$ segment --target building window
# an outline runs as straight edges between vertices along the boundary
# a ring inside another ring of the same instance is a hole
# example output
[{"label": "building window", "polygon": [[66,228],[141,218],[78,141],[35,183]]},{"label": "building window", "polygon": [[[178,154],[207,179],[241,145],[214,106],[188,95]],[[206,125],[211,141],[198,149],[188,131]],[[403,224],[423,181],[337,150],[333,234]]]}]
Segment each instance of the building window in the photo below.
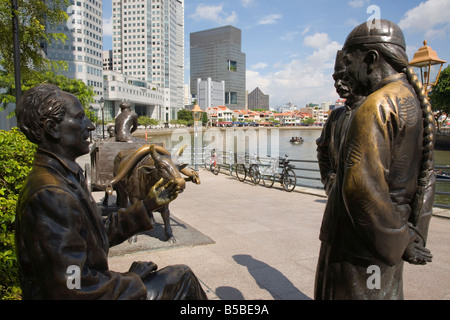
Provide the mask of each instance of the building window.
[{"label": "building window", "polygon": [[226,92],[225,95],[225,104],[237,104],[237,92]]},{"label": "building window", "polygon": [[236,72],[237,70],[237,63],[236,61],[228,60],[227,59],[227,63],[228,71],[232,71]]}]

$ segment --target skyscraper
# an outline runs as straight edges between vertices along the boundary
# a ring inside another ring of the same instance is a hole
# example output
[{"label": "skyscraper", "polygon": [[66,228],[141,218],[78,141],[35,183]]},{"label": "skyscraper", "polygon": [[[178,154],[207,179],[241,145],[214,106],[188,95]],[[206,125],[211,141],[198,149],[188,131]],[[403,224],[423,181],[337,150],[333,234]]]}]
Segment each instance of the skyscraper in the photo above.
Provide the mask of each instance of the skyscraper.
[{"label": "skyscraper", "polygon": [[[103,97],[103,79],[102,75],[103,63],[103,43],[102,0],[71,0],[70,5],[67,11],[69,18],[66,24],[57,26],[55,31],[63,33],[67,36],[65,43],[57,42],[49,45],[45,43],[42,44],[43,50],[50,60],[59,60],[66,61],[68,65],[68,70],[60,73],[71,79],[76,79],[84,81],[87,85],[92,86],[96,95],[94,98],[97,103]],[[98,103],[93,106],[98,108]]]},{"label": "skyscraper", "polygon": [[162,114],[164,122],[176,117],[177,110],[184,107],[184,1],[176,0],[112,0],[113,20],[113,70],[151,83],[165,89],[166,95],[166,100]]},{"label": "skyscraper", "polygon": [[209,78],[216,82],[220,82],[225,81],[225,105],[231,109],[237,109],[245,107],[246,93],[245,95],[246,81],[245,75],[246,69],[246,58],[245,53],[241,52],[241,30],[232,26],[226,26],[217,28],[201,31],[190,34],[190,84],[192,93],[197,93],[197,79],[205,80]]},{"label": "skyscraper", "polygon": [[269,110],[269,95],[264,94],[260,89],[261,88],[257,87],[252,92],[248,94],[248,108],[251,109],[264,109]]}]

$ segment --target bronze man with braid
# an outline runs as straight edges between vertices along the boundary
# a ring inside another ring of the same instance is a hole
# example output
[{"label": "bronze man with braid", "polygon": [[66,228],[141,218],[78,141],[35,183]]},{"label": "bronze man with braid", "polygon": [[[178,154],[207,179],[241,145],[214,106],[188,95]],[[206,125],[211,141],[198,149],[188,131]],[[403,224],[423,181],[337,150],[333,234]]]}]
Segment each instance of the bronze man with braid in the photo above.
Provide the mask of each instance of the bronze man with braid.
[{"label": "bronze man with braid", "polygon": [[[432,261],[432,255],[425,246],[434,197],[433,153],[434,123],[430,107],[420,83],[408,64],[403,33],[398,26],[388,20],[380,20],[377,29],[364,23],[357,27],[348,35],[343,48],[343,59],[345,66],[344,80],[349,84],[352,96],[366,97],[354,110],[349,120],[341,131],[338,166],[323,219],[320,234],[321,246],[317,268],[315,290],[315,299],[403,299],[403,263],[424,264]],[[371,267],[379,269],[380,287],[368,285]]]}]

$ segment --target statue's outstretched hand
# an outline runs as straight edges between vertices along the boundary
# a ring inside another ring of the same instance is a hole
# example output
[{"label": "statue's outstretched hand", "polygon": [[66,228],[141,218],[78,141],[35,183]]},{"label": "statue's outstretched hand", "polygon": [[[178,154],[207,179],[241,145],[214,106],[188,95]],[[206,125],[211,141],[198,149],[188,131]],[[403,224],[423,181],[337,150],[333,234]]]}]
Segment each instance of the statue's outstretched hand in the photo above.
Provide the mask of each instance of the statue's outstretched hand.
[{"label": "statue's outstretched hand", "polygon": [[163,185],[163,179],[161,178],[156,184],[152,186],[145,200],[144,199],[144,204],[148,212],[154,211],[162,206],[169,204],[172,201],[176,199],[181,188],[175,180],[171,180],[164,185]]},{"label": "statue's outstretched hand", "polygon": [[403,255],[403,260],[411,264],[421,265],[425,265],[427,263],[432,261],[432,255],[430,250],[423,246],[423,242],[416,239],[416,241],[413,241],[408,244]]}]

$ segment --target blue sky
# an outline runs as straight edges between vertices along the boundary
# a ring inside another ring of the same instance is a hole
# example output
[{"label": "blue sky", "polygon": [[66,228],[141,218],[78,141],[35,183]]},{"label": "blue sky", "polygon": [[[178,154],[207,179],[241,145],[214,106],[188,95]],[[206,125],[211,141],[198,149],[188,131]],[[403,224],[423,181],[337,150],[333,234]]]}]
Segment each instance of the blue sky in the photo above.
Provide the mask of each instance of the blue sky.
[{"label": "blue sky", "polygon": [[[185,0],[185,81],[189,84],[189,33],[227,25],[232,25],[242,30],[242,50],[246,55],[246,81],[249,92],[258,87],[265,93],[270,95],[270,105],[275,106],[292,102],[301,107],[310,102],[319,103],[326,101],[335,101],[338,97],[334,89],[332,76],[336,51],[341,48],[349,32],[356,26],[375,16],[390,20],[400,25],[405,35],[410,61],[415,53],[422,45],[423,40],[427,40],[430,47],[437,52],[440,58],[450,62],[450,0],[346,0],[342,1],[322,0],[197,0]],[[104,8],[104,50],[111,49],[111,1],[105,0],[103,4]]]}]

